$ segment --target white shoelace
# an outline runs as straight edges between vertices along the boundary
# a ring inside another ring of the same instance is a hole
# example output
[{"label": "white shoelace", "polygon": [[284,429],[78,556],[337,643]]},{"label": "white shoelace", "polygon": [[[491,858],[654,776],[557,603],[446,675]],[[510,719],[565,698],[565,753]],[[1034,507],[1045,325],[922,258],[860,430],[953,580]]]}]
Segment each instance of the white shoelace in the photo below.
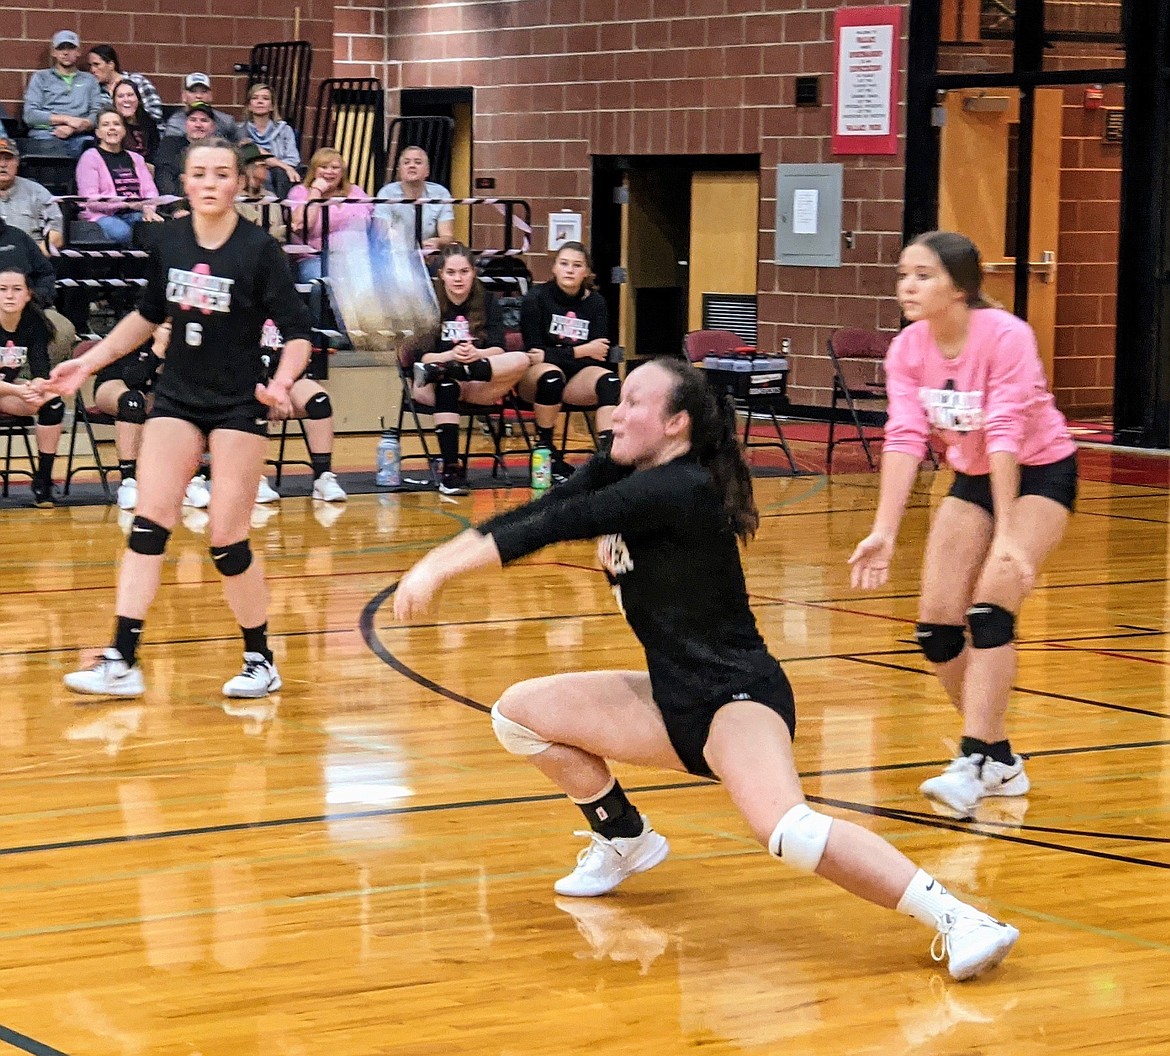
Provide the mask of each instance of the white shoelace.
[{"label": "white shoelace", "polygon": [[930,952],[932,959],[936,962],[940,962],[950,955],[950,934],[957,920],[956,915],[948,911],[938,918],[937,925],[937,932],[931,944]]},{"label": "white shoelace", "polygon": [[597,859],[596,863],[590,863],[594,869],[604,863],[607,851],[616,851],[611,842],[594,831],[576,830],[573,835],[579,837],[588,837],[590,841],[579,853],[577,859],[578,868],[584,865],[589,858],[593,856]]}]

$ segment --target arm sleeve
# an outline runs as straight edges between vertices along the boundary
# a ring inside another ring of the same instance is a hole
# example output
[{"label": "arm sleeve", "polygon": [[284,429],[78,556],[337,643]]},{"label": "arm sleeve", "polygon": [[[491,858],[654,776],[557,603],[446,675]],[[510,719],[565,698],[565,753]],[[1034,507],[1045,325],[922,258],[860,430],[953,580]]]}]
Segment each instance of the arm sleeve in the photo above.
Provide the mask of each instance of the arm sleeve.
[{"label": "arm sleeve", "polygon": [[590,340],[603,338],[608,340],[609,336],[608,306],[603,296],[596,290],[591,293],[590,298],[593,302],[591,309],[592,324],[590,330]]},{"label": "arm sleeve", "polygon": [[166,279],[157,248],[151,251],[146,270],[147,284],[143,289],[137,310],[146,320],[156,326],[160,325],[166,318]]},{"label": "arm sleeve", "polygon": [[33,74],[28,83],[24,97],[23,120],[29,126],[35,128],[48,126],[52,114],[46,107],[46,101],[44,81],[41,75],[42,71],[38,71]]},{"label": "arm sleeve", "polygon": [[89,121],[92,125],[96,125],[97,118],[103,107],[103,99],[100,82],[90,74],[87,82],[88,92],[88,103],[86,112],[80,115]]},{"label": "arm sleeve", "polygon": [[54,303],[56,288],[56,274],[51,262],[27,234],[10,228],[9,233],[14,239],[17,235],[27,245],[25,250],[30,266],[29,278],[31,291],[41,307],[49,307]]},{"label": "arm sleeve", "polygon": [[[105,166],[97,152],[98,148],[90,148],[84,152],[78,161],[75,176],[78,195],[85,198],[97,197],[103,194],[101,183],[101,171],[99,167]],[[116,211],[118,207],[114,202],[86,202],[82,214],[87,219]]]},{"label": "arm sleeve", "polygon": [[46,190],[43,197],[39,201],[40,214],[42,230],[55,232],[64,235],[64,220],[60,207],[51,194]]},{"label": "arm sleeve", "polygon": [[486,319],[484,336],[480,347],[489,348],[494,347],[505,348],[505,338],[502,312],[496,297],[489,292],[486,296]]},{"label": "arm sleeve", "polygon": [[153,198],[158,196],[157,187],[144,158],[140,155],[131,152],[139,184],[141,198]]},{"label": "arm sleeve", "polygon": [[136,74],[131,78],[139,90],[143,106],[146,111],[156,122],[162,119],[163,111],[161,97],[152,82],[142,74]]},{"label": "arm sleeve", "polygon": [[286,343],[297,339],[312,340],[312,320],[308,309],[297,292],[287,260],[278,243],[267,237],[258,262],[258,269],[262,284],[262,299],[266,312],[279,329]]},{"label": "arm sleeve", "polygon": [[883,450],[901,452],[920,458],[925,457],[929,436],[929,426],[925,411],[918,397],[918,383],[908,364],[908,343],[903,332],[894,339],[886,356],[885,365],[887,400],[887,419],[884,429]]},{"label": "arm sleeve", "polygon": [[674,525],[686,517],[694,502],[694,485],[686,470],[674,464],[632,473],[620,480],[583,494],[574,494],[554,503],[541,501],[523,508],[526,513],[505,524],[486,523],[478,530],[493,537],[504,564],[560,541],[587,539],[611,533],[656,531]]},{"label": "arm sleeve", "polygon": [[522,301],[521,310],[520,327],[524,343],[526,349],[545,348],[545,337],[542,308],[539,287],[534,286],[525,295]]},{"label": "arm sleeve", "polygon": [[984,399],[984,427],[987,453],[1006,452],[1018,457],[1023,441],[1025,411],[1037,384],[1039,356],[1034,333],[1027,324],[1001,327],[994,335]]},{"label": "arm sleeve", "polygon": [[160,195],[181,195],[181,190],[179,186],[177,161],[181,148],[176,148],[176,140],[171,137],[164,137],[161,141],[156,154],[155,169],[155,182]]},{"label": "arm sleeve", "polygon": [[301,162],[300,154],[296,142],[295,132],[286,122],[281,129],[274,144],[277,149],[274,152],[279,160],[295,168],[299,166]]}]

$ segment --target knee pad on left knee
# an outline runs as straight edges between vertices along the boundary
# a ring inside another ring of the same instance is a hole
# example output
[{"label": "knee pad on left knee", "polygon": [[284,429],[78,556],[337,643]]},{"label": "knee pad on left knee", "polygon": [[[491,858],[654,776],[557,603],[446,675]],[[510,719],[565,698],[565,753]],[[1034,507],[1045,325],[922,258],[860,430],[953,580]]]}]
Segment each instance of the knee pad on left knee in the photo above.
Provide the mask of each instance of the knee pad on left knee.
[{"label": "knee pad on left knee", "polygon": [[600,377],[595,384],[595,392],[598,406],[615,406],[620,402],[621,394],[621,382],[617,375],[611,372]]},{"label": "knee pad on left knee", "polygon": [[41,406],[37,413],[37,425],[42,426],[56,426],[62,423],[66,409],[64,401],[60,397],[56,397]]},{"label": "knee pad on left knee", "polygon": [[502,714],[497,700],[491,711],[491,719],[495,735],[505,749],[512,754],[526,756],[539,754],[552,747],[552,743],[542,738],[530,729]]},{"label": "knee pad on left knee", "polygon": [[799,872],[814,873],[819,864],[826,848],[833,819],[813,810],[803,803],[790,809],[780,820],[768,841],[768,852]]},{"label": "knee pad on left knee", "polygon": [[923,653],[929,661],[935,664],[942,664],[953,660],[961,655],[966,645],[965,628],[961,625],[953,625],[924,622],[920,622],[916,624],[915,638]]},{"label": "knee pad on left knee", "polygon": [[146,422],[146,401],[143,393],[135,389],[127,389],[118,396],[116,416],[118,420],[126,423],[140,425]]},{"label": "knee pad on left knee", "polygon": [[972,606],[967,612],[967,621],[970,629],[972,646],[976,649],[989,649],[1007,645],[1014,641],[1016,618],[1010,611],[996,604],[979,602]]},{"label": "knee pad on left knee", "polygon": [[213,546],[209,548],[209,553],[218,572],[225,577],[233,577],[243,574],[252,564],[253,556],[248,539],[243,540],[223,547]]},{"label": "knee pad on left knee", "polygon": [[305,404],[305,417],[310,420],[324,420],[332,417],[333,411],[329,395],[323,391],[312,396]]}]

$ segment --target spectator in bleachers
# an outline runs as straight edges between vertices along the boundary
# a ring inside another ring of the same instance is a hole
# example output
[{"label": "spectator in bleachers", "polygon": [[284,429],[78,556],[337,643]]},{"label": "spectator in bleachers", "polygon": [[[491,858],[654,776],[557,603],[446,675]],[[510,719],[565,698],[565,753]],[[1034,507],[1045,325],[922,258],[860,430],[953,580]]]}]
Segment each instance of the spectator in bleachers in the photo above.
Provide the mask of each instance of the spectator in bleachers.
[{"label": "spectator in bleachers", "polygon": [[[293,188],[288,197],[293,206],[291,217],[292,232],[300,242],[320,251],[322,247],[322,210],[329,208],[328,229],[331,234],[339,231],[364,229],[368,224],[370,215],[369,196],[364,189],[349,180],[347,164],[341,154],[333,148],[323,147],[312,155],[304,181]],[[303,259],[299,266],[299,280],[305,282],[322,277],[322,267],[320,255]],[[356,202],[345,202],[347,198],[361,199]]]},{"label": "spectator in bleachers", "polygon": [[620,399],[621,381],[609,364],[608,315],[606,302],[595,289],[591,262],[585,245],[572,241],[564,243],[554,257],[552,280],[532,287],[524,297],[521,310],[521,331],[532,365],[517,387],[521,396],[534,405],[537,431],[541,445],[554,452],[552,471],[554,480],[563,481],[574,471],[565,461],[563,452],[557,453],[552,436],[562,402],[595,408],[600,447],[605,448],[612,435],[611,424],[614,409]]},{"label": "spectator in bleachers", "polygon": [[212,106],[212,91],[210,79],[206,73],[192,72],[186,76],[181,96],[184,109],[170,116],[163,129],[164,136],[182,136],[186,133],[185,114],[194,104],[205,104],[211,111],[218,134],[234,143],[239,143],[246,137],[241,127],[231,115]]},{"label": "spectator in bleachers", "polygon": [[59,248],[63,245],[64,225],[62,213],[51,192],[37,182],[18,175],[20,159],[19,152],[13,140],[0,136],[0,218],[22,230],[40,244]]},{"label": "spectator in bleachers", "polygon": [[255,83],[248,89],[243,128],[246,133],[246,139],[262,148],[267,158],[266,165],[270,170],[278,168],[284,172],[290,184],[298,184],[301,180],[299,169],[301,160],[295,132],[291,126],[282,119],[275,106],[271,87],[262,83]]},{"label": "spectator in bleachers", "polygon": [[123,117],[114,110],[105,110],[98,118],[96,130],[98,146],[87,150],[79,160],[76,174],[78,194],[85,198],[116,197],[124,201],[86,202],[81,212],[82,219],[96,222],[109,240],[121,246],[130,246],[134,225],[142,221],[157,222],[161,220],[154,204],[146,200],[159,197],[155,182],[141,155],[125,149],[126,127]]},{"label": "spectator in bleachers", "polygon": [[167,134],[161,139],[155,158],[155,183],[159,194],[183,196],[183,191],[180,179],[188,149],[192,145],[214,135],[216,128],[212,109],[208,103],[194,103],[187,107],[184,116],[184,131],[178,136]]},{"label": "spectator in bleachers", "polygon": [[434,347],[415,364],[413,396],[417,402],[434,408],[435,429],[443,465],[438,490],[447,495],[467,494],[466,471],[459,458],[460,400],[478,404],[494,404],[516,384],[530,365],[525,351],[506,352],[502,314],[494,296],[486,291],[476,274],[471,250],[454,242],[443,248],[436,286],[442,328]]},{"label": "spectator in bleachers", "polygon": [[254,143],[246,143],[238,149],[244,168],[244,183],[240,198],[236,203],[236,210],[247,221],[262,227],[279,242],[285,243],[287,234],[287,227],[282,209],[266,185],[268,170],[267,157],[262,149]]},{"label": "spectator in bleachers", "polygon": [[127,128],[126,148],[142,156],[149,166],[153,166],[161,137],[156,119],[145,109],[144,102],[137,86],[131,80],[122,80],[113,87],[113,108],[122,116]]},{"label": "spectator in bleachers", "polygon": [[22,374],[34,378],[47,378],[50,371],[49,346],[54,337],[53,328],[33,299],[28,273],[13,265],[0,263],[0,412],[21,416],[36,416],[36,438],[38,462],[32,481],[34,504],[41,508],[53,507],[52,471],[65,413],[65,402],[52,392],[43,392],[36,386],[17,380]]},{"label": "spectator in bleachers", "polygon": [[137,504],[137,457],[147,413],[152,403],[152,392],[155,379],[163,367],[172,324],[167,320],[157,328],[151,341],[99,371],[94,379],[94,403],[102,412],[115,417],[115,444],[119,462],[120,484],[117,494],[117,505],[124,510],[134,510]]},{"label": "spectator in bleachers", "polygon": [[62,30],[54,34],[51,43],[52,66],[32,74],[25,92],[23,118],[29,129],[29,138],[52,152],[62,152],[77,158],[89,144],[89,137],[102,103],[100,88],[96,79],[90,73],[77,69],[80,56],[78,35],[70,30]]},{"label": "spectator in bleachers", "polygon": [[162,119],[163,114],[161,98],[152,82],[142,73],[126,73],[122,71],[116,50],[110,44],[100,44],[92,47],[86,55],[89,72],[97,79],[106,107],[114,107],[113,91],[121,81],[129,81],[134,85],[146,111],[156,122]]},{"label": "spectator in bleachers", "polygon": [[[409,244],[419,244],[427,253],[438,252],[444,246],[454,241],[454,212],[451,204],[428,204],[421,206],[380,206],[378,214],[390,221],[394,228]],[[385,184],[377,193],[378,200],[397,202],[411,201],[422,198],[451,198],[451,192],[442,185],[428,181],[430,171],[429,158],[425,150],[416,145],[405,149],[400,156],[397,169],[398,181]],[[417,223],[416,209],[422,211],[421,243],[416,243]]]}]

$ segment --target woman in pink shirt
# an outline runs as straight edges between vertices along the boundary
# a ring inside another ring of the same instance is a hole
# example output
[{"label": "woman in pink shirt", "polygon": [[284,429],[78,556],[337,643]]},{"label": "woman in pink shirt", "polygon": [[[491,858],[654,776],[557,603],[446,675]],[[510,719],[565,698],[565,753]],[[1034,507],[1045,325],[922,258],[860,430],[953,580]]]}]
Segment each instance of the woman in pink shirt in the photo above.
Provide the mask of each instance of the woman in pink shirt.
[{"label": "woman in pink shirt", "polygon": [[[291,225],[296,241],[318,250],[322,249],[322,210],[329,208],[328,230],[330,238],[341,231],[365,230],[368,225],[372,209],[367,192],[349,179],[345,159],[334,148],[321,148],[312,155],[304,181],[293,188],[286,200],[292,204]],[[322,277],[320,256],[307,257],[300,262],[298,277],[302,282]],[[362,199],[357,202],[346,202],[345,199]]]},{"label": "woman in pink shirt", "polygon": [[1015,622],[1021,603],[1033,587],[1038,569],[1062,538],[1075,501],[1077,478],[1075,446],[1049,391],[1031,327],[982,297],[979,251],[964,235],[932,231],[917,238],[905,248],[898,265],[897,296],[908,325],[893,341],[886,362],[888,413],[882,459],[879,505],[872,530],[851,555],[853,586],[869,590],[886,583],[898,529],[932,431],[943,438],[955,479],[934,518],[926,544],[916,638],[964,722],[960,754],[941,775],[928,779],[919,788],[943,814],[970,819],[982,797],[1026,795],[1030,786],[1021,757],[1013,752],[1006,731],[1006,711],[1016,669]]}]

